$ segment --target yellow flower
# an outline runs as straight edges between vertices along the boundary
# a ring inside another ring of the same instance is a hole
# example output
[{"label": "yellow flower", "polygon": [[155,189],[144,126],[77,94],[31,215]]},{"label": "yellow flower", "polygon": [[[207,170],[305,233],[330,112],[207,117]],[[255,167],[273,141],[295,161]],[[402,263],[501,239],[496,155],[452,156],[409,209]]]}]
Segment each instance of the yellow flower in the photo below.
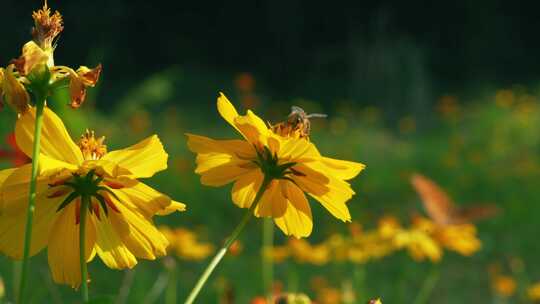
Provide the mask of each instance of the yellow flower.
[{"label": "yellow flower", "polygon": [[497,294],[505,298],[510,297],[515,293],[516,289],[517,286],[515,281],[512,277],[504,275],[498,275],[496,276],[495,276],[492,283],[492,287]]},{"label": "yellow flower", "polygon": [[177,256],[186,260],[200,261],[206,258],[214,252],[214,247],[212,244],[199,242],[195,233],[187,229],[181,228],[171,229],[167,227],[160,227],[159,229],[166,237],[169,241],[171,245],[169,249],[174,251]]},{"label": "yellow flower", "polygon": [[540,301],[540,282],[538,282],[532,285],[527,288],[527,295],[530,301]]},{"label": "yellow flower", "polygon": [[[60,118],[46,107],[44,111],[36,195],[36,203],[30,250],[31,256],[48,247],[48,260],[54,281],[76,287],[81,283],[79,260],[79,231],[80,199],[73,200],[73,193],[70,187],[82,179],[96,177],[96,194],[92,198],[86,223],[86,247],[85,258],[89,263],[97,254],[108,267],[116,269],[133,268],[137,262],[136,258],[152,259],[165,255],[168,241],[153,225],[152,218],[155,214],[163,215],[186,208],[183,204],[174,201],[138,180],[152,176],[167,167],[167,155],[157,136],[153,136],[129,148],[108,152],[101,141],[88,132],[84,135],[79,146],[73,142]],[[18,260],[22,257],[26,212],[28,200],[31,164],[0,171],[0,252]],[[26,155],[32,155],[35,108],[31,109],[17,119],[15,130],[17,144]]]},{"label": "yellow flower", "polygon": [[476,236],[476,227],[471,224],[463,224],[459,225],[452,225],[442,226],[438,229],[434,236],[437,241],[443,246],[449,249],[457,252],[465,256],[470,256],[476,252],[481,248],[481,244],[480,240]]},{"label": "yellow flower", "polygon": [[222,186],[233,182],[232,201],[241,208],[249,208],[266,177],[272,180],[266,189],[259,203],[253,210],[256,217],[272,217],[277,226],[287,235],[292,235],[298,238],[310,235],[313,227],[311,209],[305,196],[304,191],[318,201],[335,217],[346,222],[351,219],[346,203],[355,194],[347,180],[354,178],[365,166],[359,163],[334,159],[322,156],[313,143],[303,138],[283,137],[276,134],[257,116],[249,109],[246,115],[239,115],[235,108],[222,93],[217,102],[217,108],[222,117],[229,123],[243,136],[245,140],[216,140],[197,135],[187,134],[189,148],[197,154],[197,167],[195,172],[201,175],[201,183],[210,186]]},{"label": "yellow flower", "polygon": [[399,248],[407,248],[412,258],[417,261],[422,261],[428,257],[432,262],[439,262],[442,257],[443,252],[439,245],[432,238],[429,234],[421,230],[412,228],[414,229],[400,231],[394,238],[394,244]]},{"label": "yellow flower", "polygon": [[322,265],[326,264],[329,260],[330,256],[330,248],[324,243],[316,245],[312,245],[308,242],[302,239],[290,239],[288,243],[289,250],[291,255],[294,259],[300,263],[308,263],[318,265]]}]

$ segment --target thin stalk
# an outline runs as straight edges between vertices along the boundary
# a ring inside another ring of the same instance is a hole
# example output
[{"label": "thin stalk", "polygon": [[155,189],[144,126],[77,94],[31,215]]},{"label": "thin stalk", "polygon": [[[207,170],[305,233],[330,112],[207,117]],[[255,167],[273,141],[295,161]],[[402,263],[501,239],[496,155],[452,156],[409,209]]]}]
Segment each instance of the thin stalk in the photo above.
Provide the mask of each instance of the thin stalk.
[{"label": "thin stalk", "polygon": [[425,280],[422,286],[413,303],[416,304],[423,304],[428,303],[430,297],[436,285],[439,275],[438,269],[434,268],[430,273]]},{"label": "thin stalk", "polygon": [[231,245],[237,238],[251,218],[255,209],[259,202],[264,192],[272,179],[265,177],[261,186],[257,193],[255,198],[249,209],[245,214],[239,223],[233,231],[222,247],[208,265],[203,273],[190,293],[184,304],[192,304],[204,286],[209,277],[225,255]]},{"label": "thin stalk", "polygon": [[86,226],[86,220],[87,210],[91,200],[89,196],[83,195],[82,198],[82,203],[80,209],[79,237],[80,255],[79,260],[80,264],[81,280],[81,292],[82,302],[84,303],[88,302],[89,297],[88,296],[87,266],[86,259],[85,251],[86,239],[86,232],[85,234]]},{"label": "thin stalk", "polygon": [[274,278],[273,267],[273,257],[271,251],[273,247],[274,239],[274,224],[272,218],[265,218],[263,225],[263,239],[262,262],[263,290],[268,302],[271,302],[272,293],[273,276]]},{"label": "thin stalk", "polygon": [[167,286],[165,292],[165,304],[173,304],[177,303],[177,271],[176,262],[172,259],[171,258],[171,262],[168,268],[168,277]]},{"label": "thin stalk", "polygon": [[38,98],[36,104],[36,115],[34,132],[34,136],[32,158],[31,176],[29,194],[29,200],[26,218],[24,240],[23,257],[21,271],[21,277],[19,287],[18,303],[24,303],[25,299],[24,298],[26,282],[28,277],[29,260],[32,232],[32,226],[35,209],[36,191],[37,177],[39,162],[41,132],[43,120],[43,112],[45,104],[45,98]]}]

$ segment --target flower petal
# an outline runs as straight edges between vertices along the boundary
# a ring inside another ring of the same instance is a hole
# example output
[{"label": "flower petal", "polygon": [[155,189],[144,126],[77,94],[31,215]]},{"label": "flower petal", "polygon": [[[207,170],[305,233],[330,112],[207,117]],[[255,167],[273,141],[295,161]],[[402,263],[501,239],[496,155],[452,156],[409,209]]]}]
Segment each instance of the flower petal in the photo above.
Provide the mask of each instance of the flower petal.
[{"label": "flower petal", "polygon": [[157,212],[156,214],[159,215],[163,216],[168,215],[177,211],[185,211],[186,209],[186,205],[182,203],[175,201],[171,201],[171,204],[169,205],[164,209]]},{"label": "flower petal", "polygon": [[326,167],[324,172],[327,172],[342,180],[348,180],[353,178],[357,176],[361,171],[365,169],[365,165],[361,163],[335,159],[326,157],[321,157],[321,163]]},{"label": "flower petal", "polygon": [[232,197],[232,201],[240,208],[249,208],[254,200],[258,191],[261,186],[264,177],[262,173],[259,169],[255,169],[243,175],[236,181],[234,185],[231,193]]},{"label": "flower petal", "polygon": [[221,153],[230,155],[231,157],[235,157],[241,159],[250,159],[255,158],[256,154],[255,150],[252,145],[247,142],[243,140],[216,140],[206,137],[187,133],[186,135],[188,138],[188,146],[190,150],[196,153],[201,154],[214,154]]},{"label": "flower petal", "polygon": [[[171,198],[159,192],[145,184],[136,180],[131,180],[126,178],[122,178],[114,181],[124,187],[117,189],[111,189],[120,200],[117,205],[124,205],[141,215],[147,218],[150,218],[158,212],[163,211],[171,207]],[[117,199],[112,198],[113,200]]]},{"label": "flower petal", "polygon": [[157,135],[154,135],[130,147],[120,150],[109,152],[101,160],[110,161],[127,170],[132,173],[134,177],[141,178],[145,178],[153,176],[154,174],[167,168],[167,162],[168,156],[164,149],[162,144]]},{"label": "flower petal", "polygon": [[305,164],[301,164],[294,167],[295,170],[301,174],[299,175],[295,175],[291,178],[297,183],[300,188],[321,203],[333,216],[346,222],[351,220],[351,218],[346,202],[352,197],[354,193],[349,184],[330,175],[325,175],[310,168]]},{"label": "flower petal", "polygon": [[318,160],[321,156],[314,144],[305,139],[301,138],[288,138],[286,139],[282,138],[280,148],[278,154],[281,161],[295,161],[293,162]]},{"label": "flower petal", "polygon": [[262,119],[255,115],[252,111],[248,110],[246,115],[242,116],[238,114],[238,113],[232,104],[223,93],[220,93],[217,103],[217,108],[222,117],[238,131],[247,140],[251,143],[256,144],[260,143],[265,144],[266,140],[270,133],[267,126]]},{"label": "flower petal", "polygon": [[272,180],[266,189],[254,211],[255,216],[260,217],[271,217],[275,218],[283,216],[286,211],[287,207],[287,202],[286,198],[282,194],[282,192],[279,180]]},{"label": "flower petal", "polygon": [[166,253],[166,249],[169,243],[163,234],[157,230],[157,229],[149,219],[143,217],[121,204],[118,205],[120,212],[111,215],[111,223],[115,228],[122,241],[132,254],[137,257],[153,260],[157,257],[164,256]]},{"label": "flower petal", "polygon": [[[26,212],[28,205],[29,180],[31,165],[26,165],[19,168],[0,171],[0,251],[9,256],[18,259],[22,258],[23,244],[26,222]],[[35,255],[45,247],[47,243],[50,230],[56,216],[56,209],[60,202],[61,197],[54,200],[46,198],[47,183],[43,181],[38,181],[36,196],[36,207],[34,215],[30,255]]]},{"label": "flower petal", "polygon": [[[67,284],[74,288],[78,287],[81,283],[81,277],[79,257],[80,257],[79,236],[79,231],[80,225],[76,223],[76,212],[77,204],[72,203],[62,210],[59,214],[50,233],[48,251],[48,260],[53,279],[56,283]],[[91,216],[87,213],[86,228],[85,258],[88,262],[93,256],[94,246],[96,239],[96,230]]]},{"label": "flower petal", "polygon": [[96,253],[109,268],[117,269],[132,268],[138,263],[135,257],[123,242],[119,234],[129,230],[128,224],[122,221],[115,220],[113,225],[111,218],[117,215],[113,212],[109,212],[109,216],[102,217],[100,221],[94,219],[96,228]]},{"label": "flower petal", "polygon": [[[49,108],[45,107],[43,115],[43,123],[41,137],[41,153],[48,157],[71,164],[78,165],[82,163],[83,157],[79,147],[73,141],[69,135],[61,119]],[[20,148],[28,157],[32,157],[32,152],[34,136],[35,122],[35,117],[36,113],[35,108],[32,108],[24,114],[20,116],[16,123],[15,132],[17,144]]]},{"label": "flower petal", "polygon": [[311,209],[305,196],[301,189],[289,181],[280,181],[282,192],[287,201],[287,205],[285,213],[280,217],[273,218],[276,224],[282,231],[286,235],[292,235],[298,238],[310,236],[313,226]]}]

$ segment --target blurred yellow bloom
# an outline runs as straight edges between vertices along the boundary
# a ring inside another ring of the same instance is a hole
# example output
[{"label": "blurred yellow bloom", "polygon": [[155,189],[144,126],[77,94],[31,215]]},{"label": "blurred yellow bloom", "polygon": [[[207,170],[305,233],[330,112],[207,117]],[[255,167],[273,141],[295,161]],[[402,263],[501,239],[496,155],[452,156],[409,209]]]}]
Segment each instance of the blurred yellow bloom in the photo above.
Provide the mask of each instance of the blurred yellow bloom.
[{"label": "blurred yellow bloom", "polygon": [[170,244],[169,249],[173,251],[179,257],[186,260],[200,261],[206,258],[213,253],[215,249],[212,244],[199,242],[195,233],[185,228],[181,228],[171,229],[167,227],[160,227],[159,230],[168,240]]},{"label": "blurred yellow bloom", "polygon": [[297,262],[302,263],[308,263],[317,265],[321,265],[325,264],[329,261],[330,255],[330,251],[329,247],[325,244],[312,245],[305,240],[301,239],[289,239],[288,245],[291,255]]},{"label": "blurred yellow bloom", "polygon": [[289,246],[284,245],[282,246],[273,246],[269,248],[265,248],[264,255],[267,256],[271,257],[272,261],[275,263],[281,263],[287,259],[291,254],[289,247]]},{"label": "blurred yellow bloom", "polygon": [[481,242],[476,236],[476,227],[472,224],[462,224],[460,225],[449,225],[440,227],[435,234],[435,239],[444,247],[457,252],[465,256],[470,256],[476,252],[481,249]]},{"label": "blurred yellow bloom", "polygon": [[342,303],[342,294],[341,290],[331,287],[324,287],[317,290],[316,295],[316,303],[321,304],[331,304]]},{"label": "blurred yellow bloom", "polygon": [[376,298],[378,299],[373,299],[368,302],[368,304],[382,304],[382,300],[381,302],[380,298]]},{"label": "blurred yellow bloom", "polygon": [[217,100],[217,108],[222,117],[229,123],[243,136],[245,140],[216,140],[188,133],[188,147],[197,154],[197,167],[195,172],[201,175],[201,183],[210,186],[222,186],[233,182],[232,201],[241,208],[250,208],[265,178],[271,180],[254,211],[256,217],[272,217],[276,225],[287,235],[292,235],[298,238],[309,236],[313,226],[311,208],[303,192],[305,192],[318,201],[334,216],[343,221],[350,221],[351,217],[346,202],[355,194],[347,181],[359,174],[364,168],[364,164],[330,158],[322,156],[313,143],[304,138],[284,137],[276,134],[257,116],[249,109],[246,115],[239,115],[235,108],[222,93]]},{"label": "blurred yellow bloom", "polygon": [[[158,137],[154,136],[126,149],[108,152],[101,139],[96,139],[93,133],[87,132],[82,138],[79,145],[73,142],[60,118],[47,107],[44,111],[36,196],[36,205],[30,250],[32,256],[48,246],[48,260],[54,281],[76,287],[82,282],[79,264],[79,219],[81,203],[70,187],[83,178],[93,178],[95,189],[89,208],[90,213],[86,222],[86,259],[89,263],[97,254],[108,267],[116,269],[131,268],[137,263],[136,258],[154,259],[165,254],[168,241],[153,225],[152,218],[155,214],[163,215],[178,210],[184,210],[185,206],[171,199],[139,181],[167,168],[167,155]],[[0,171],[0,252],[18,260],[22,257],[26,210],[28,199],[31,164]],[[32,152],[35,117],[35,109],[31,108],[16,121],[15,133],[17,144],[29,158]]]},{"label": "blurred yellow bloom", "polygon": [[529,300],[534,301],[540,301],[540,282],[538,282],[532,285],[527,288],[527,296]]},{"label": "blurred yellow bloom", "polygon": [[399,248],[406,248],[413,259],[417,261],[422,261],[428,258],[433,262],[438,262],[441,260],[443,252],[439,245],[433,240],[429,234],[421,230],[417,229],[412,229],[408,230],[403,230],[398,233],[394,239],[394,244]]},{"label": "blurred yellow bloom", "polygon": [[493,279],[492,283],[492,287],[495,292],[500,296],[505,297],[511,297],[515,292],[517,287],[516,282],[512,277],[504,275],[496,275]]}]

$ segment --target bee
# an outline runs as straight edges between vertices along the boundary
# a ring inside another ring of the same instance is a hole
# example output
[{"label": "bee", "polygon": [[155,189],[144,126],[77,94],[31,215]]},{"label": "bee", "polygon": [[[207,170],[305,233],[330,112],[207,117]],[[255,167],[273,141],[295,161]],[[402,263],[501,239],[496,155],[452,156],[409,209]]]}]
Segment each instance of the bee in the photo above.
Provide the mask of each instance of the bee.
[{"label": "bee", "polygon": [[276,133],[282,136],[288,137],[297,135],[301,138],[309,138],[311,126],[310,118],[325,118],[328,116],[326,114],[322,114],[316,113],[307,114],[303,109],[297,106],[291,106],[291,112],[288,116],[287,120],[271,126],[272,130]]}]

